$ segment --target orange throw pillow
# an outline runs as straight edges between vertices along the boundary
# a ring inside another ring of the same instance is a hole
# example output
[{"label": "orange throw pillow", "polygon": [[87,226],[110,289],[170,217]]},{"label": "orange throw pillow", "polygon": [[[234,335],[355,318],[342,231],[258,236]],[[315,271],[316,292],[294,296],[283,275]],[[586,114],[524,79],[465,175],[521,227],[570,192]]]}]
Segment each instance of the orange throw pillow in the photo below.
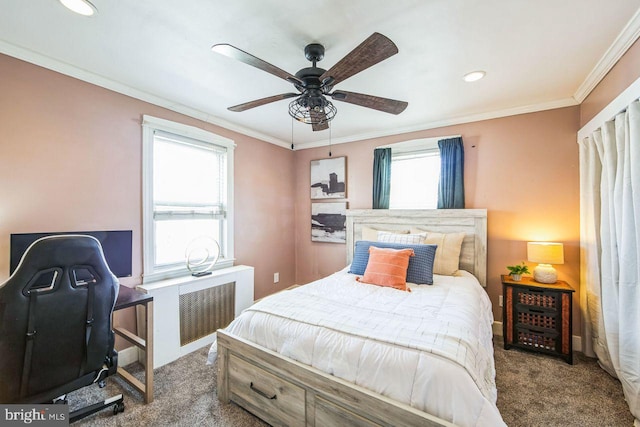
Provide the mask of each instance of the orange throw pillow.
[{"label": "orange throw pillow", "polygon": [[372,246],[369,249],[369,259],[363,278],[356,278],[361,282],[380,286],[389,287],[405,291],[410,291],[406,285],[406,279],[408,266],[410,257],[415,255],[413,249],[399,249],[380,248]]}]

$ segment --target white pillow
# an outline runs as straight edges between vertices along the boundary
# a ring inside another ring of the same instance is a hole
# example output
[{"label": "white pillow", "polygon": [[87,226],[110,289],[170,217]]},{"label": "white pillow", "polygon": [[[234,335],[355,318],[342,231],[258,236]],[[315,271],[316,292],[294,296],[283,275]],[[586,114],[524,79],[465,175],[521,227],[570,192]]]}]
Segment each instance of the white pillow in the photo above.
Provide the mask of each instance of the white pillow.
[{"label": "white pillow", "polygon": [[400,234],[381,231],[377,232],[377,241],[382,242],[388,243],[411,244],[423,244],[427,233],[407,234]]},{"label": "white pillow", "polygon": [[410,230],[381,230],[364,226],[362,228],[361,240],[370,241],[378,241],[378,231],[382,231],[399,234],[408,234]]}]

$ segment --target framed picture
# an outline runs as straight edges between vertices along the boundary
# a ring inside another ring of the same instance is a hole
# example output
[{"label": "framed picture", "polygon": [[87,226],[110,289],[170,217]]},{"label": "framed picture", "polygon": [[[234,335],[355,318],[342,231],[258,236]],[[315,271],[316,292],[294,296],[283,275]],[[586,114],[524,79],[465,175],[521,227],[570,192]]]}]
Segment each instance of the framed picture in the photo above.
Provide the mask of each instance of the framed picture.
[{"label": "framed picture", "polygon": [[324,202],[316,202],[312,203],[311,222],[311,240],[317,242],[346,243],[346,216],[347,202],[328,203]]},{"label": "framed picture", "polygon": [[328,159],[312,160],[310,169],[311,197],[313,199],[345,198],[346,194],[346,157],[337,157]]}]

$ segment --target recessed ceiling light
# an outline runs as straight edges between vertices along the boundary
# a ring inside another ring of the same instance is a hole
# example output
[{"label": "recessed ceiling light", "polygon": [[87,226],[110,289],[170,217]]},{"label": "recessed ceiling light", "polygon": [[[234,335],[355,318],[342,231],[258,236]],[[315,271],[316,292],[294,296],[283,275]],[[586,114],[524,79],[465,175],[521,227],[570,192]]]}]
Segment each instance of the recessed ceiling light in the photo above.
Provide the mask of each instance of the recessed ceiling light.
[{"label": "recessed ceiling light", "polygon": [[469,82],[473,82],[477,81],[481,79],[486,75],[486,71],[475,71],[468,73],[463,77],[464,81]]},{"label": "recessed ceiling light", "polygon": [[91,16],[97,12],[97,8],[93,4],[87,0],[59,0],[63,5],[72,11],[81,15],[86,16]]}]

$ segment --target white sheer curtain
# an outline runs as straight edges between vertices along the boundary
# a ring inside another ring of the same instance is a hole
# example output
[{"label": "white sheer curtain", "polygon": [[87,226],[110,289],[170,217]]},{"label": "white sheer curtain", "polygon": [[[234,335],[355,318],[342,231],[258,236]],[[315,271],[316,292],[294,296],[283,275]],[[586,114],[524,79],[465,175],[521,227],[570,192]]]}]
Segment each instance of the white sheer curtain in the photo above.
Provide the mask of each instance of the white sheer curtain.
[{"label": "white sheer curtain", "polygon": [[602,367],[621,381],[625,397],[635,418],[635,426],[640,427],[640,102],[635,101],[622,113],[580,142],[581,216],[581,284],[586,305],[585,351],[597,356]]}]

